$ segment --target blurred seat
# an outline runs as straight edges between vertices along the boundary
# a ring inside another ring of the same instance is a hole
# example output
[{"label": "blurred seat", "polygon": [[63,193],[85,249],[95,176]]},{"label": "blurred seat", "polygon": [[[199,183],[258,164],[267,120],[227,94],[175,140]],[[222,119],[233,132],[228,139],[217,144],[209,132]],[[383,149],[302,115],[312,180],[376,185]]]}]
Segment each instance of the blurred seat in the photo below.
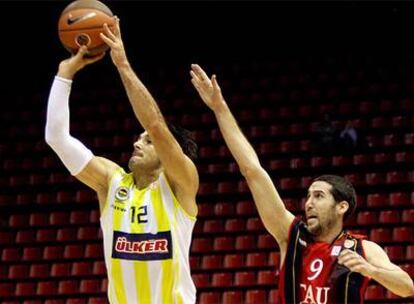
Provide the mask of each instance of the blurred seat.
[{"label": "blurred seat", "polygon": [[413,242],[414,240],[414,231],[412,227],[397,227],[393,228],[393,240],[397,242]]},{"label": "blurred seat", "polygon": [[213,273],[212,277],[212,281],[211,286],[216,287],[222,287],[233,286],[233,274],[229,272],[221,272],[217,273]]},{"label": "blurred seat", "polygon": [[414,223],[414,209],[407,209],[402,211],[402,222],[407,223]]},{"label": "blurred seat", "polygon": [[248,290],[246,293],[246,298],[245,303],[247,304],[266,303],[267,299],[265,290]]},{"label": "blurred seat", "polygon": [[192,274],[192,278],[194,282],[194,283],[198,289],[201,288],[209,287],[210,286],[210,282],[209,275],[204,273],[200,274]]},{"label": "blurred seat", "polygon": [[193,252],[201,253],[205,253],[210,252],[213,248],[212,243],[212,239],[208,238],[196,238],[192,241],[192,245],[191,250]]},{"label": "blurred seat", "polygon": [[10,296],[14,296],[15,294],[15,284],[13,283],[8,282],[2,283],[0,281],[0,296],[5,296],[3,297]]},{"label": "blurred seat", "polygon": [[106,266],[104,262],[105,261],[96,261],[92,263],[94,264],[93,265],[92,272],[95,275],[106,275]]},{"label": "blurred seat", "polygon": [[81,280],[79,289],[80,293],[99,293],[100,291],[101,280],[92,279],[84,279],[86,280]]},{"label": "blurred seat", "polygon": [[257,213],[256,210],[254,203],[251,201],[238,201],[236,207],[236,213],[239,215],[254,215]]},{"label": "blurred seat", "polygon": [[233,237],[229,237],[225,236],[223,237],[216,237],[214,240],[214,244],[213,246],[214,250],[219,251],[229,251],[234,249],[234,245],[235,241]]},{"label": "blurred seat", "polygon": [[271,252],[269,255],[269,260],[268,258],[269,264],[269,266],[273,266],[275,269],[279,269],[280,263],[280,252]]},{"label": "blurred seat", "polygon": [[64,251],[64,258],[67,259],[79,259],[84,257],[85,248],[84,245],[73,244],[71,245],[66,245]]},{"label": "blurred seat", "polygon": [[380,193],[376,193],[372,194],[368,194],[367,197],[367,206],[370,207],[383,207],[389,205],[389,200],[387,195]]},{"label": "blurred seat", "polygon": [[260,218],[258,217],[254,217],[252,218],[248,218],[246,225],[247,230],[250,231],[264,231],[265,229],[263,224]]},{"label": "blurred seat", "polygon": [[69,212],[59,211],[54,211],[56,212],[51,212],[50,217],[50,225],[57,226],[63,226],[69,224]]},{"label": "blurred seat", "polygon": [[277,281],[275,271],[271,270],[262,270],[258,272],[257,277],[257,284],[262,285],[271,285],[273,286]]},{"label": "blurred seat", "polygon": [[37,283],[37,295],[53,295],[57,294],[57,282],[53,281],[42,281]]},{"label": "blurred seat", "polygon": [[379,285],[370,285],[372,286],[368,286],[365,293],[365,299],[368,300],[383,300],[385,297],[385,295],[383,287]]},{"label": "blurred seat", "polygon": [[279,293],[277,289],[272,289],[271,291],[270,289],[269,296],[269,303],[267,304],[278,304],[279,302]]},{"label": "blurred seat", "polygon": [[360,225],[373,225],[377,223],[377,215],[375,212],[369,211],[361,211],[363,212],[358,212],[357,217],[357,223]]},{"label": "blurred seat", "polygon": [[75,262],[72,264],[72,268],[71,272],[72,276],[87,276],[92,274],[93,270],[93,262]]},{"label": "blurred seat", "polygon": [[403,246],[399,246],[399,245],[397,246],[385,246],[384,249],[391,261],[400,260],[405,258],[405,247]]},{"label": "blurred seat", "polygon": [[236,249],[252,249],[256,247],[256,244],[255,239],[253,236],[249,235],[242,235],[236,237]]},{"label": "blurred seat", "polygon": [[43,258],[47,260],[56,260],[61,258],[62,257],[63,257],[64,250],[64,246],[46,246],[44,249],[43,254]]},{"label": "blurred seat", "polygon": [[63,295],[77,295],[79,292],[79,281],[77,280],[62,280],[64,281],[59,281],[58,290],[58,294]]},{"label": "blurred seat", "polygon": [[43,226],[48,226],[49,222],[49,214],[47,213],[31,213],[30,216],[29,222],[30,226],[36,226],[34,227]]},{"label": "blurred seat", "polygon": [[77,232],[77,239],[80,240],[95,240],[97,239],[99,234],[98,227],[92,226],[89,226],[85,227],[80,227]]},{"label": "blurred seat", "polygon": [[274,237],[269,234],[261,234],[260,236],[259,234],[258,242],[257,244],[259,249],[270,248],[274,249],[277,248],[277,244],[274,238]]},{"label": "blurred seat", "polygon": [[201,292],[199,298],[199,304],[209,304],[220,303],[221,301],[221,293],[216,291],[212,292]]},{"label": "blurred seat", "polygon": [[67,277],[71,276],[72,263],[54,263],[56,264],[52,264],[51,271],[51,276],[54,277]]},{"label": "blurred seat", "polygon": [[400,214],[398,210],[389,210],[387,211],[381,211],[379,217],[379,221],[380,223],[389,224],[394,224],[399,222],[400,220]]},{"label": "blurred seat", "polygon": [[29,265],[10,265],[9,268],[8,277],[11,279],[18,279],[25,278],[28,276],[29,272]]},{"label": "blurred seat", "polygon": [[409,181],[407,172],[398,171],[394,171],[392,172],[388,172],[386,176],[386,182],[389,184],[393,184],[406,183]]},{"label": "blurred seat", "polygon": [[236,232],[245,231],[246,227],[246,221],[243,219],[227,219],[225,223],[225,231],[232,232]]},{"label": "blurred seat", "polygon": [[403,192],[394,192],[389,195],[390,205],[393,206],[409,206],[411,203],[411,201],[409,193]]},{"label": "blurred seat", "polygon": [[13,261],[17,261],[21,260],[21,249],[19,248],[4,248],[2,252],[1,259],[4,262]]},{"label": "blurred seat", "polygon": [[256,279],[255,272],[251,271],[243,271],[241,272],[237,272],[236,271],[234,284],[237,286],[251,286],[256,285]]},{"label": "blurred seat", "polygon": [[43,248],[41,247],[25,247],[23,250],[22,260],[27,261],[37,261],[42,259],[43,257]]},{"label": "blurred seat", "polygon": [[58,242],[59,241],[65,242],[68,241],[75,241],[77,238],[77,229],[75,228],[60,228],[62,229],[58,229],[56,238]]},{"label": "blurred seat", "polygon": [[243,303],[243,295],[242,291],[224,291],[223,294],[222,304],[230,304]]},{"label": "blurred seat", "polygon": [[203,231],[206,233],[211,233],[222,232],[223,230],[223,221],[221,220],[206,220],[204,223],[203,227]]},{"label": "blurred seat", "polygon": [[36,283],[30,282],[17,282],[16,285],[15,295],[18,296],[31,296],[36,295]]},{"label": "blurred seat", "polygon": [[226,254],[224,257],[223,267],[226,268],[240,268],[244,267],[244,256],[245,255],[237,253],[239,254]]},{"label": "blurred seat", "polygon": [[10,216],[9,221],[9,227],[14,228],[18,228],[25,227],[29,225],[29,215],[27,214],[14,214]]},{"label": "blurred seat", "polygon": [[249,267],[262,267],[267,265],[267,254],[263,252],[259,252],[261,253],[248,253],[246,259],[246,266]]},{"label": "blurred seat", "polygon": [[17,232],[16,237],[16,243],[34,243],[36,238],[36,234],[35,236],[36,231],[34,230],[21,230]]},{"label": "blurred seat", "polygon": [[102,258],[103,256],[103,248],[101,244],[87,244],[86,246],[85,253],[85,257],[88,258]]},{"label": "blurred seat", "polygon": [[89,223],[89,212],[87,211],[74,211],[70,212],[70,224],[76,224],[74,225],[80,224],[78,225]]},{"label": "blurred seat", "polygon": [[34,278],[48,278],[50,275],[50,268],[49,264],[34,264],[30,265],[29,277]]},{"label": "blurred seat", "polygon": [[36,235],[36,240],[39,242],[52,242],[56,241],[56,229],[38,229]]},{"label": "blurred seat", "polygon": [[367,184],[370,185],[381,185],[385,183],[385,177],[384,173],[379,173],[376,172],[372,173],[367,173],[366,175],[366,179],[365,179]]},{"label": "blurred seat", "polygon": [[371,230],[370,235],[370,240],[377,243],[390,242],[392,239],[392,232],[390,228],[375,228]]},{"label": "blurred seat", "polygon": [[222,266],[222,256],[220,255],[207,255],[202,257],[202,269],[214,269],[221,268]]}]

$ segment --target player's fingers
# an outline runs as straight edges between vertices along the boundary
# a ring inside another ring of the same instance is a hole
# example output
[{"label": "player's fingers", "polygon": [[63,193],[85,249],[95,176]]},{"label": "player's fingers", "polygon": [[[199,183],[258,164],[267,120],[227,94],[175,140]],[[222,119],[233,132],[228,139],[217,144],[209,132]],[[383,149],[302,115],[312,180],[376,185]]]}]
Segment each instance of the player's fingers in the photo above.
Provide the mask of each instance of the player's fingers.
[{"label": "player's fingers", "polygon": [[200,93],[201,93],[201,89],[197,80],[193,78],[192,77],[191,81],[196,90]]},{"label": "player's fingers", "polygon": [[78,58],[81,59],[87,52],[87,47],[84,45],[82,45],[74,56],[74,57],[78,59]]},{"label": "player's fingers", "polygon": [[204,82],[204,81],[208,82],[209,80],[209,78],[203,69],[197,64],[192,64],[192,66],[191,66],[194,72],[196,73],[200,80]]},{"label": "player's fingers", "polygon": [[113,41],[104,34],[102,33],[100,33],[100,36],[103,41],[109,46],[112,48],[114,45],[115,47],[115,45],[114,41]]},{"label": "player's fingers", "polygon": [[211,79],[212,84],[214,91],[220,92],[221,90],[221,89],[217,81],[216,76],[217,75],[213,75]]},{"label": "player's fingers", "polygon": [[344,264],[347,268],[351,269],[360,264],[361,264],[361,261],[359,259],[353,258],[355,259],[352,259],[348,261],[345,263]]},{"label": "player's fingers", "polygon": [[190,74],[192,78],[193,79],[198,82],[200,82],[200,80],[196,74],[193,70],[190,70]]},{"label": "player's fingers", "polygon": [[116,41],[117,38],[113,32],[112,32],[107,23],[104,23],[103,27],[104,29],[105,35],[111,39],[111,40]]},{"label": "player's fingers", "polygon": [[118,16],[113,17],[115,18],[115,27],[114,32],[116,36],[121,37],[120,24],[120,18],[119,20]]}]

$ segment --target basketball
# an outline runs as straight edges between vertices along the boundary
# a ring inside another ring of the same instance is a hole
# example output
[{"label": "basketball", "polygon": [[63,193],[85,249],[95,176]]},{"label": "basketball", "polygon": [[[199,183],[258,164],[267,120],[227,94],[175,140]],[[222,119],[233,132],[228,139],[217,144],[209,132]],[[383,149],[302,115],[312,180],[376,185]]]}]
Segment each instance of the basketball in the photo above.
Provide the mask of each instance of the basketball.
[{"label": "basketball", "polygon": [[58,32],[60,40],[63,45],[69,52],[74,53],[83,45],[88,46],[88,56],[94,56],[103,53],[109,48],[101,38],[99,35],[103,30],[103,24],[106,22],[112,31],[115,24],[112,11],[107,6],[101,2],[96,0],[78,0],[69,4],[62,12],[59,18],[58,27]]}]

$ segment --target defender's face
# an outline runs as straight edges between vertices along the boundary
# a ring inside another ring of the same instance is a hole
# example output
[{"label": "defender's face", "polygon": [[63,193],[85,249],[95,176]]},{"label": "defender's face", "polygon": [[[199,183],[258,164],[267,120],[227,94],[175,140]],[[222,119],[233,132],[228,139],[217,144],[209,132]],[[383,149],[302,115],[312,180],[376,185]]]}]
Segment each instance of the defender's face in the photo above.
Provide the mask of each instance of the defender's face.
[{"label": "defender's face", "polygon": [[331,193],[332,186],[328,183],[323,181],[316,181],[309,187],[308,191],[307,200],[305,204],[305,208],[306,222],[308,227],[308,231],[315,236],[319,235],[323,232],[329,230],[336,222],[340,217],[336,210],[336,203]]},{"label": "defender's face", "polygon": [[158,168],[160,165],[160,161],[155,149],[149,136],[147,132],[142,132],[137,141],[133,145],[133,152],[129,161],[128,167],[132,172],[134,169],[149,170]]}]

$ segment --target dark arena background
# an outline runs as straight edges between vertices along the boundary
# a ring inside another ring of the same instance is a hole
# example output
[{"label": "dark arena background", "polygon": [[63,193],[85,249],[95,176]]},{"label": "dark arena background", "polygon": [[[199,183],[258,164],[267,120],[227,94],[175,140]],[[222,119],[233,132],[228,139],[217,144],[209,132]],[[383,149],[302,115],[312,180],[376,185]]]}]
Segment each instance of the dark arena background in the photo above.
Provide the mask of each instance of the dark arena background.
[{"label": "dark arena background", "polygon": [[[414,55],[414,6],[408,2],[160,2],[107,1],[106,3],[121,20],[121,29],[128,56],[134,68],[158,102],[167,120],[178,123],[193,131],[199,147],[200,188],[198,194],[199,215],[193,237],[190,259],[193,278],[197,287],[199,303],[277,303],[279,247],[262,225],[245,182],[223,141],[214,118],[191,85],[189,72],[191,63],[198,63],[210,73],[217,74],[223,93],[242,129],[255,148],[265,169],[269,172],[287,207],[296,215],[302,215],[307,188],[312,178],[325,173],[344,175],[355,185],[358,196],[357,212],[347,225],[348,229],[366,235],[384,248],[392,261],[414,276]],[[106,272],[104,264],[97,198],[94,193],[71,176],[44,140],[44,131],[48,93],[59,62],[69,55],[59,42],[57,34],[57,19],[68,1],[23,2],[0,2],[1,64],[0,223],[0,304],[106,303]],[[119,163],[126,169],[134,140],[141,130],[128,101],[116,70],[108,54],[103,60],[82,70],[75,78],[71,98],[71,132],[95,153]],[[365,296],[367,303],[414,303],[414,299],[399,298],[371,280]],[[341,137],[346,125],[353,127],[358,136],[355,143],[352,137]]]}]

